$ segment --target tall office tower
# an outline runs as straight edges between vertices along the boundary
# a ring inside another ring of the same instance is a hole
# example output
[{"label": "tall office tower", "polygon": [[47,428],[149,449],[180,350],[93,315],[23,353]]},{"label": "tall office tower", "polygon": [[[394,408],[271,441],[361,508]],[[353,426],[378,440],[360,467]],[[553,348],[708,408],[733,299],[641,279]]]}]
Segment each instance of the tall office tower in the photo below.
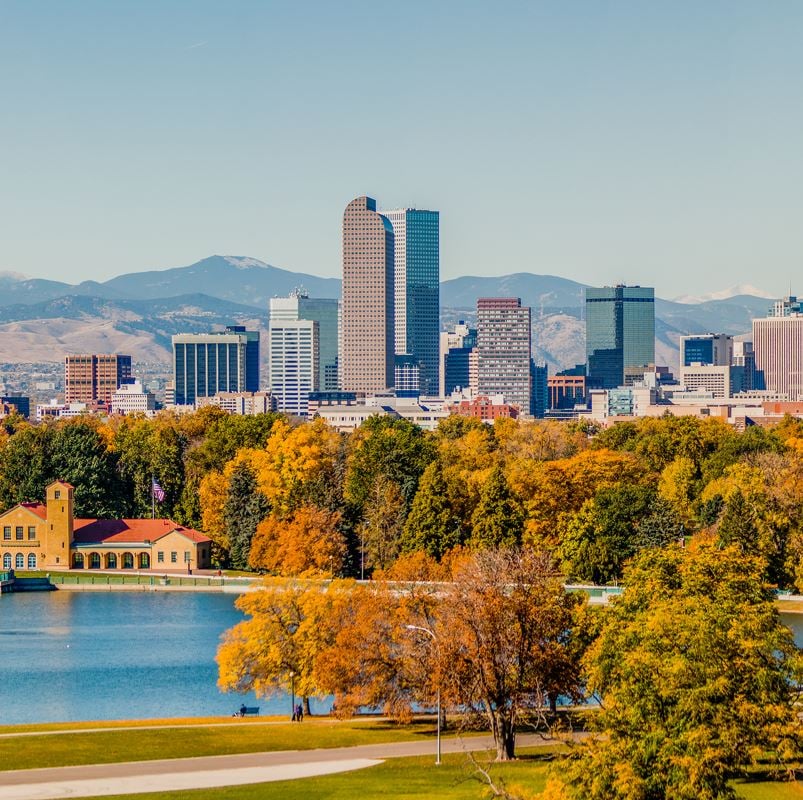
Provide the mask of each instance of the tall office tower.
[{"label": "tall office tower", "polygon": [[624,384],[625,367],[646,367],[655,362],[654,288],[619,286],[614,287],[592,288],[586,290],[585,310],[586,314],[586,347],[588,370],[588,387],[596,389],[615,388]]},{"label": "tall office tower", "polygon": [[752,320],[753,342],[756,373],[763,373],[763,380],[767,390],[777,394],[785,395],[792,401],[803,399],[803,305],[791,296],[775,303],[768,317]]},{"label": "tall office tower", "polygon": [[341,330],[342,341],[340,382],[342,390],[358,392],[381,391],[394,385],[394,235],[391,223],[377,211],[374,199],[363,196],[350,202],[343,215],[343,272]]},{"label": "tall office tower", "polygon": [[476,351],[477,335],[477,330],[468,326],[464,321],[460,320],[451,331],[440,332],[440,345],[439,396],[444,397],[448,396],[456,389],[477,389],[477,355]]},{"label": "tall office tower", "polygon": [[258,331],[246,331],[244,326],[227,326],[225,331],[199,334],[177,334],[172,337],[173,350],[174,400],[176,405],[193,405],[197,398],[213,396],[219,392],[254,392],[259,390],[259,351],[260,335]]},{"label": "tall office tower", "polygon": [[313,391],[336,391],[338,387],[338,354],[339,322],[339,304],[336,299],[310,298],[303,290],[295,290],[287,297],[271,298],[269,302],[269,323],[308,320],[317,322],[319,331],[318,346],[317,378]]},{"label": "tall office tower", "polygon": [[109,403],[112,395],[120,386],[131,378],[131,356],[116,354],[82,354],[65,356],[65,403],[87,403],[98,402]]},{"label": "tall office tower", "polygon": [[694,364],[705,366],[730,366],[732,362],[733,350],[733,337],[725,334],[710,334],[680,336],[680,368],[688,367]]},{"label": "tall office tower", "polygon": [[532,391],[531,368],[531,308],[521,306],[520,298],[479,298],[477,306],[478,319],[477,336],[478,362],[478,392],[483,395],[503,395],[506,402],[517,405],[525,415],[530,412]]},{"label": "tall office tower", "polygon": [[270,388],[277,410],[293,415],[305,417],[308,413],[309,396],[312,391],[316,391],[320,382],[319,369],[319,359],[320,325],[317,321],[304,319],[288,320],[275,319],[272,317],[269,326],[269,364]]},{"label": "tall office tower", "polygon": [[763,374],[757,372],[755,365],[755,355],[752,341],[735,341],[733,344],[733,351],[732,362],[733,366],[743,368],[743,391],[761,390],[765,389],[763,378]]},{"label": "tall office tower", "polygon": [[413,356],[405,354],[395,356],[394,375],[394,384],[396,397],[404,397],[411,398],[418,397],[423,393],[421,387],[421,367],[419,361]]},{"label": "tall office tower", "polygon": [[419,361],[422,394],[433,394],[439,386],[439,212],[407,208],[380,212],[392,223],[394,235],[395,293],[395,351],[397,355],[412,355]]},{"label": "tall office tower", "polygon": [[548,368],[546,364],[537,364],[531,358],[531,380],[532,390],[531,394],[530,415],[536,418],[544,418],[548,404]]}]

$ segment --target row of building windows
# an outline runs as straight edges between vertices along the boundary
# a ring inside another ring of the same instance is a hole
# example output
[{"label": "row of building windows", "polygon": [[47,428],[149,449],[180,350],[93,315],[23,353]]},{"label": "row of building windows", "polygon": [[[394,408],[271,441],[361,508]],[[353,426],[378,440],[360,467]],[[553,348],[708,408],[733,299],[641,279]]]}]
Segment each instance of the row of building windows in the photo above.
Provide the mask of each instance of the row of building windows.
[{"label": "row of building windows", "polygon": [[[12,553],[3,553],[3,569],[7,571],[13,568],[18,569],[24,569],[26,566],[26,558],[24,553],[17,553],[12,561]],[[36,554],[32,553],[27,555],[27,568],[32,570],[36,569],[37,563]]]},{"label": "row of building windows", "polygon": [[[24,539],[24,526],[16,526],[14,529],[14,539],[20,541]],[[7,541],[12,540],[12,526],[3,526],[3,540]],[[27,531],[27,536],[28,540],[36,540],[36,526],[28,526]]]}]

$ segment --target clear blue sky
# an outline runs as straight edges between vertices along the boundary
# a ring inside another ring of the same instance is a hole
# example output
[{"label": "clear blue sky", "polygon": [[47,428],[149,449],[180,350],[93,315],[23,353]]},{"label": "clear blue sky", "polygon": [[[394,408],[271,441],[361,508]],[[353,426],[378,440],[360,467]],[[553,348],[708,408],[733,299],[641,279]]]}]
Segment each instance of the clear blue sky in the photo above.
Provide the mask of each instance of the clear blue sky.
[{"label": "clear blue sky", "polygon": [[188,264],[213,253],[253,256],[285,268],[331,276],[339,275],[341,211],[352,197],[368,192],[383,206],[414,205],[441,210],[443,277],[527,271],[556,274],[590,283],[633,282],[656,286],[662,296],[704,292],[746,282],[780,295],[792,284],[803,295],[803,3],[795,1],[555,2],[241,2],[0,0],[0,269],[65,280],[102,279],[130,271]]}]

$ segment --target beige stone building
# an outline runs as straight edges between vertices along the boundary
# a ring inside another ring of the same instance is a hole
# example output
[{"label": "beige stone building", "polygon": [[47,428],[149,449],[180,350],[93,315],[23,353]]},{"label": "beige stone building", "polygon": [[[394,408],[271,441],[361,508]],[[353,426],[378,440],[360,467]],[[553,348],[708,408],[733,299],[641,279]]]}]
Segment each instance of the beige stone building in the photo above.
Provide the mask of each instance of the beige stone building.
[{"label": "beige stone building", "polygon": [[359,392],[382,391],[394,385],[394,373],[395,322],[394,315],[394,231],[388,219],[376,212],[376,202],[372,199],[363,195],[350,202],[343,215],[343,273],[341,327],[341,385],[343,390]]},{"label": "beige stone building", "polygon": [[46,488],[46,503],[22,503],[0,515],[2,570],[52,570],[79,569],[181,571],[209,568],[211,564],[211,539],[204,534],[166,519],[130,519],[112,520],[75,518],[73,512],[73,487],[66,482],[57,481]]}]

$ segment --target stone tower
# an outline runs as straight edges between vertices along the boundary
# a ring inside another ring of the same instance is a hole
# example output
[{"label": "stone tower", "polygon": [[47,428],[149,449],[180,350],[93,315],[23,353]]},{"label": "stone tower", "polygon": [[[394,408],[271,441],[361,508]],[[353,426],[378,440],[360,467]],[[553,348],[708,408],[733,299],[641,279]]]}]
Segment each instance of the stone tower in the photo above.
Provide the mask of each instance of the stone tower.
[{"label": "stone tower", "polygon": [[73,539],[73,499],[74,487],[63,481],[55,481],[46,488],[47,528],[44,544],[44,563],[46,568],[55,569],[65,569],[70,567],[70,549]]}]

